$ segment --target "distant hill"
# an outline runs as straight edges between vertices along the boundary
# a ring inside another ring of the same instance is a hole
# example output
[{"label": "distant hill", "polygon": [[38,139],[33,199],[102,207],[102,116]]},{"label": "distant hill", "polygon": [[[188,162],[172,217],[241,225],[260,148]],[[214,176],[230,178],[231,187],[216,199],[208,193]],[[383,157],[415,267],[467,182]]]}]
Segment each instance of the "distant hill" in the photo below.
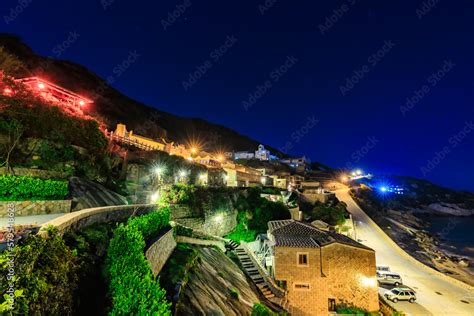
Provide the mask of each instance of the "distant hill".
[{"label": "distant hill", "polygon": [[[209,151],[237,150],[255,150],[260,143],[256,140],[250,138],[224,126],[214,124],[199,118],[186,118],[158,110],[130,98],[110,86],[107,82],[85,67],[75,63],[37,55],[29,46],[22,42],[20,38],[14,35],[4,33],[0,33],[0,45],[6,53],[13,55],[22,63],[12,74],[16,77],[38,76],[92,99],[94,102],[86,112],[100,118],[110,129],[114,129],[117,123],[125,123],[128,129],[132,129],[137,133],[151,138],[164,137],[176,142],[185,144],[194,139],[199,139],[205,149]],[[282,157],[287,156],[271,146],[266,146],[274,153]],[[0,55],[0,66],[2,61]]]},{"label": "distant hill", "polygon": [[406,191],[404,195],[387,194],[385,198],[390,200],[391,203],[395,205],[414,208],[423,208],[428,205],[432,205],[440,203],[457,205],[463,208],[474,210],[474,194],[466,191],[459,191],[443,187],[425,180],[406,176],[376,176],[371,179],[363,179],[359,181],[372,187],[378,189],[382,186],[397,186],[402,188]]}]

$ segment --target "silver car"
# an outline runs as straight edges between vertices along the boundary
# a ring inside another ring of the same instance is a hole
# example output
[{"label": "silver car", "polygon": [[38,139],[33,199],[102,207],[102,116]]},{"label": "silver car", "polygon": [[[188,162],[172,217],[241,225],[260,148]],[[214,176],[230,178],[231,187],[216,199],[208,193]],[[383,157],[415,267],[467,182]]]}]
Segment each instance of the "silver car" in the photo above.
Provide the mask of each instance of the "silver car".
[{"label": "silver car", "polygon": [[387,299],[392,301],[392,302],[396,303],[399,301],[409,301],[410,303],[414,303],[416,299],[416,295],[414,291],[410,289],[400,288],[395,288],[393,289],[385,292],[384,295]]},{"label": "silver car", "polygon": [[380,285],[381,284],[393,285],[396,287],[402,284],[403,284],[403,282],[401,277],[398,273],[394,272],[386,271],[377,271],[377,279]]}]

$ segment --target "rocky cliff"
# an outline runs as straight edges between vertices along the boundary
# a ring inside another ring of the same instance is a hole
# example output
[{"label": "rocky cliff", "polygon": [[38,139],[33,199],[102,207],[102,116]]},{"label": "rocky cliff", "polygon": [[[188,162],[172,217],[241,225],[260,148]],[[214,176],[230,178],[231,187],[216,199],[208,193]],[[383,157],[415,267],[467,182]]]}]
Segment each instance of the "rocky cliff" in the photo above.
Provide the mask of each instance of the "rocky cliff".
[{"label": "rocky cliff", "polygon": [[220,251],[214,248],[199,248],[199,254],[202,260],[190,271],[188,282],[180,296],[179,302],[176,307],[175,315],[250,315],[254,304],[259,302],[259,298],[244,274],[237,265]]}]

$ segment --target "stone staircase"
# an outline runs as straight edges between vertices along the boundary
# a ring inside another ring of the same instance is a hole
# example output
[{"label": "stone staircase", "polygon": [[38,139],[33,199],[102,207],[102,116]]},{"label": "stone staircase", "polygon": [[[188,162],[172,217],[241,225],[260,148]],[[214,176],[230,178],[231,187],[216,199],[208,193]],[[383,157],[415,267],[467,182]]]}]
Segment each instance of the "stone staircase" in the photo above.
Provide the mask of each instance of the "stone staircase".
[{"label": "stone staircase", "polygon": [[236,242],[232,240],[229,240],[227,243],[228,246],[229,244],[229,247],[233,250],[237,249],[240,245]]},{"label": "stone staircase", "polygon": [[241,245],[234,249],[243,267],[245,272],[250,278],[257,287],[261,293],[266,299],[275,304],[279,306],[286,311],[290,311],[290,305],[286,297],[278,297],[273,293],[271,289],[265,280],[257,266],[254,263],[244,248]]}]

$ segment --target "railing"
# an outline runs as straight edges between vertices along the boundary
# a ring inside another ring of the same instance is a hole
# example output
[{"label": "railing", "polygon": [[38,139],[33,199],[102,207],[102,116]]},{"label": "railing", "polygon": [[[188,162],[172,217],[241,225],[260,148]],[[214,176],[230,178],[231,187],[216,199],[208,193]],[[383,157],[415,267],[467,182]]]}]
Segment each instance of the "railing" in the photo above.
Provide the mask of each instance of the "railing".
[{"label": "railing", "polygon": [[111,139],[127,145],[133,146],[146,151],[150,151],[159,150],[158,146],[153,146],[141,143],[139,141],[117,135],[112,132],[111,132],[107,134]]},{"label": "railing", "polygon": [[255,258],[253,251],[249,249],[246,242],[242,241],[241,240],[241,245],[249,256],[251,260],[255,265],[266,282],[268,286],[272,292],[276,297],[282,298],[286,297],[287,293],[287,291],[286,291],[277,285],[273,279],[268,273],[267,271],[262,265],[257,258]]}]

